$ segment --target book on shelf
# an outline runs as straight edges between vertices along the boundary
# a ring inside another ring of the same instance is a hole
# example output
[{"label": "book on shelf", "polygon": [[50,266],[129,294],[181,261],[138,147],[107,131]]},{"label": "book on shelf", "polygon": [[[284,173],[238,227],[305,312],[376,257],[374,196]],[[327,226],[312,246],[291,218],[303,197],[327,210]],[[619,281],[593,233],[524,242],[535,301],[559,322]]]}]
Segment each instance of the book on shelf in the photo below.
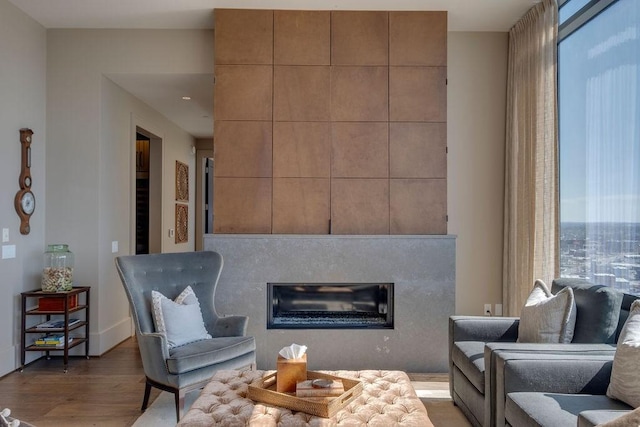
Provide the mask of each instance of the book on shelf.
[{"label": "book on shelf", "polygon": [[[54,339],[50,337],[44,337],[37,339],[34,343],[35,346],[40,347],[54,347],[59,348],[64,347],[65,343],[64,336],[58,339]],[[71,343],[73,341],[73,337],[68,337],[68,343]]]},{"label": "book on shelf", "polygon": [[[64,328],[65,326],[64,320],[60,320],[50,320],[39,324],[35,326],[36,328],[41,329],[51,329]],[[80,322],[80,319],[74,318],[70,318],[68,324],[69,328],[70,327]]]}]

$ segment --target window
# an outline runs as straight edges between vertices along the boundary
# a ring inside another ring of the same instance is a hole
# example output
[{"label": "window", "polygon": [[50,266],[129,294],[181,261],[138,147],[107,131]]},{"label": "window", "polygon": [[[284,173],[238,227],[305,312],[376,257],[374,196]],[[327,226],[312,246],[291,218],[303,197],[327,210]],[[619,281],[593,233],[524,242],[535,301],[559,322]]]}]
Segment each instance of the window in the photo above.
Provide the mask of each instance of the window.
[{"label": "window", "polygon": [[595,283],[614,287],[625,292],[640,294],[640,2],[636,0],[598,1],[570,0],[561,4],[558,55],[560,181],[560,265],[562,277],[583,277]]}]

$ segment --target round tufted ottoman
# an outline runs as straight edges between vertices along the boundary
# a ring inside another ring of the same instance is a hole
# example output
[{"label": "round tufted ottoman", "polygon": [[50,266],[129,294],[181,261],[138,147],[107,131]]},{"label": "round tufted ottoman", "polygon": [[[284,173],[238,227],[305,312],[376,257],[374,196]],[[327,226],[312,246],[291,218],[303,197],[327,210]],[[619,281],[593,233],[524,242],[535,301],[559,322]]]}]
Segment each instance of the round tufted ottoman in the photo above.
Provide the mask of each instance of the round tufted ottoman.
[{"label": "round tufted ottoman", "polygon": [[382,371],[374,370],[352,371],[321,371],[333,375],[354,379],[363,382],[363,393],[331,418],[323,418],[282,408],[255,402],[245,397],[248,385],[269,372],[259,370],[253,371],[229,371],[218,371],[179,423],[178,427],[213,426],[237,427],[246,426],[276,426],[281,427],[298,426],[374,426],[379,427],[400,426],[433,427],[425,408],[417,396],[406,373],[399,371]]}]

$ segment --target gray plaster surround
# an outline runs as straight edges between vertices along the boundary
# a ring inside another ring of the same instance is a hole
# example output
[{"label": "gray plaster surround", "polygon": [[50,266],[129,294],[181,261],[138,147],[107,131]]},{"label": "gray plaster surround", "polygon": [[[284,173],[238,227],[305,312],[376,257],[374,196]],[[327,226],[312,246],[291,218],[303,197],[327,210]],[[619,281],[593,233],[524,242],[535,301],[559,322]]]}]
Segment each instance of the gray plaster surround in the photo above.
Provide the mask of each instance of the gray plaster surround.
[{"label": "gray plaster surround", "polygon": [[[448,372],[448,318],[455,311],[455,236],[420,236],[245,235],[207,234],[205,238],[204,249],[218,252],[223,256],[224,264],[216,294],[216,308],[220,314],[240,314],[249,316],[248,334],[255,337],[257,346],[257,364],[259,369],[275,369],[277,354],[280,349],[293,343],[308,345],[308,369],[387,369],[411,372]],[[395,329],[267,329],[267,286],[269,282],[293,283],[298,282],[321,283],[395,283]]]}]

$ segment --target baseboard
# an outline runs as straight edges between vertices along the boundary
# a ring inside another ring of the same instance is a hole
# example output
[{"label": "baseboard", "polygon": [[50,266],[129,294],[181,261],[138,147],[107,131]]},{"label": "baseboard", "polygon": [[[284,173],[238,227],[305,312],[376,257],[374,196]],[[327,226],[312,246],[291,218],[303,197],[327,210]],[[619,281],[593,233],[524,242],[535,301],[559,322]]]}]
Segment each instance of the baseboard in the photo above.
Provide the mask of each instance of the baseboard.
[{"label": "baseboard", "polygon": [[131,336],[132,326],[132,319],[129,317],[123,319],[111,327],[97,333],[90,333],[90,345],[89,354],[92,356],[100,356]]}]

